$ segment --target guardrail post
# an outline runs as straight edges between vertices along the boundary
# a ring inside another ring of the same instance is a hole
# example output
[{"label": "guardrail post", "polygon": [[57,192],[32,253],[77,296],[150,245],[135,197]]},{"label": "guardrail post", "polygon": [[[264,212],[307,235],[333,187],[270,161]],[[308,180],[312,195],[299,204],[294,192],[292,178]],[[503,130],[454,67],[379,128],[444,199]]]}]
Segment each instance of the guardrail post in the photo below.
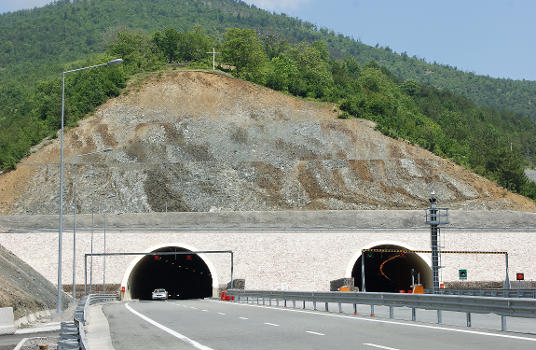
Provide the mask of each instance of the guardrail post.
[{"label": "guardrail post", "polygon": [[286,309],[287,305],[287,301],[288,300],[284,299],[284,306]]},{"label": "guardrail post", "polygon": [[437,310],[437,323],[440,324],[442,323],[442,312],[441,310]]},{"label": "guardrail post", "polygon": [[307,301],[303,300],[303,309],[306,309],[306,302]]},{"label": "guardrail post", "polygon": [[354,303],[353,305],[354,315],[357,315],[358,314],[357,309],[357,304]]},{"label": "guardrail post", "polygon": [[375,316],[374,307],[373,303],[371,306],[370,304],[370,316],[373,317]]},{"label": "guardrail post", "polygon": [[466,313],[467,327],[471,327],[471,313],[469,312]]},{"label": "guardrail post", "polygon": [[339,309],[339,313],[343,313],[342,310],[342,305],[340,301],[338,304]]},{"label": "guardrail post", "polygon": [[412,321],[416,321],[416,308],[412,308]]},{"label": "guardrail post", "polygon": [[262,300],[262,304],[265,305],[265,298],[263,295]]},{"label": "guardrail post", "polygon": [[316,300],[313,300],[313,307],[314,311],[317,311],[316,302]]},{"label": "guardrail post", "polygon": [[296,300],[292,300],[293,304],[293,308],[296,308]]},{"label": "guardrail post", "polygon": [[328,312],[329,312],[329,303],[327,302],[325,302],[325,311]]},{"label": "guardrail post", "polygon": [[259,305],[259,297],[257,295],[257,305]]},{"label": "guardrail post", "polygon": [[389,306],[389,318],[392,319],[394,318],[394,308],[393,306]]},{"label": "guardrail post", "polygon": [[249,304],[249,296],[246,296],[246,303]]},{"label": "guardrail post", "polygon": [[507,331],[507,327],[506,316],[502,315],[501,316],[501,330],[503,331]]}]

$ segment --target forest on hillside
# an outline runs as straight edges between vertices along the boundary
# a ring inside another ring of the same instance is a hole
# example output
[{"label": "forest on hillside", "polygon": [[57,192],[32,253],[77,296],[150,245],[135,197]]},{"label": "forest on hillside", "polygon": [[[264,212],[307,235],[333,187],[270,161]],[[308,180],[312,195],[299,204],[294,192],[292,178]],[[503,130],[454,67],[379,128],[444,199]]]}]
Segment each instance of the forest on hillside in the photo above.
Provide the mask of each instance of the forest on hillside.
[{"label": "forest on hillside", "polygon": [[[332,55],[326,42],[321,41],[292,43],[275,33],[259,34],[253,29],[229,28],[223,33],[223,39],[207,34],[200,26],[185,31],[170,27],[147,35],[143,31],[123,29],[111,34],[104,53],[71,63],[68,67],[78,67],[119,57],[125,61],[123,65],[92,70],[68,76],[66,113],[68,125],[73,126],[82,118],[108,99],[119,94],[129,78],[139,73],[182,68],[212,69],[212,58],[206,53],[215,47],[220,54],[218,58],[219,68],[241,78],[299,97],[336,103],[342,111],[340,118],[366,118],[376,122],[380,131],[393,138],[402,138],[419,145],[443,157],[447,157],[511,190],[536,199],[536,183],[527,180],[522,167],[529,160],[534,162],[536,125],[530,119],[516,114],[478,106],[463,96],[411,80],[402,80],[373,60],[363,65],[353,56],[338,58]],[[0,167],[12,168],[31,146],[47,136],[54,136],[60,124],[61,81],[59,77],[43,81],[33,90],[20,89],[22,110],[16,110],[17,118],[10,118],[0,122],[9,127],[0,129]]]},{"label": "forest on hillside", "polygon": [[[477,104],[525,115],[536,121],[536,82],[491,78],[461,71],[455,67],[428,63],[423,59],[408,56],[405,52],[397,54],[388,47],[373,47],[314,24],[281,14],[274,14],[238,0],[58,0],[42,8],[14,12],[0,15],[0,79],[3,85],[11,83],[33,86],[38,80],[61,72],[65,64],[85,57],[89,54],[103,52],[111,35],[120,27],[141,30],[147,34],[168,27],[189,31],[196,24],[221,41],[227,27],[255,28],[261,34],[274,33],[284,38],[290,43],[325,41],[333,58],[343,58],[349,55],[354,57],[362,64],[374,60],[402,79],[410,79],[435,87],[449,90],[467,97]],[[4,89],[1,93],[3,99],[10,98]],[[10,99],[10,106],[16,102]]]}]

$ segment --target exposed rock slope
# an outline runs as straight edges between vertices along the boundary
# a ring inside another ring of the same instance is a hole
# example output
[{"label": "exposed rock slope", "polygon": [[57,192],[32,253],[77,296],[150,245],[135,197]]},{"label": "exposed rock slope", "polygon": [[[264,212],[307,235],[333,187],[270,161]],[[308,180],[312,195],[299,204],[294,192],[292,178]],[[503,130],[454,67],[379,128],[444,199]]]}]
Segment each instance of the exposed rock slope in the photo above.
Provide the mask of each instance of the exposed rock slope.
[{"label": "exposed rock slope", "polygon": [[[0,307],[5,307],[12,306],[14,309],[15,318],[19,318],[27,314],[43,310],[56,309],[57,291],[54,285],[47,280],[40,274],[9,251],[0,245]],[[66,295],[64,301],[66,306],[69,299]]]},{"label": "exposed rock slope", "polygon": [[[442,204],[455,208],[536,211],[535,203],[505,190],[497,185],[427,151],[402,141],[391,139],[374,130],[371,121],[337,119],[337,110],[331,105],[301,100],[249,83],[218,74],[198,72],[171,72],[149,78],[140,85],[132,86],[120,97],[110,101],[66,135],[65,208],[72,206],[74,173],[78,176],[78,197],[76,203],[79,212],[90,212],[93,198],[106,210],[119,212],[174,211],[320,209],[409,209],[426,207],[429,190],[434,187]],[[24,160],[16,170],[0,176],[0,207],[3,214],[28,213],[52,214],[58,211],[58,176],[59,142],[55,140]],[[78,167],[74,165],[74,155],[93,151],[113,146],[113,152],[81,158]],[[115,199],[103,200],[105,194],[116,193]]]}]

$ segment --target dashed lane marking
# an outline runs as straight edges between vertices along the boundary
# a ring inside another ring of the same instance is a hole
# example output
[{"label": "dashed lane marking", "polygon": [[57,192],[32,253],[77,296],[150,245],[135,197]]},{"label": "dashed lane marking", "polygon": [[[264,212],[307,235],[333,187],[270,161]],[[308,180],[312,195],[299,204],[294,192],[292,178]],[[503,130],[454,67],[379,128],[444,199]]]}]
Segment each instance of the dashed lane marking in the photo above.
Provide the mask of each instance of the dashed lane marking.
[{"label": "dashed lane marking", "polygon": [[163,325],[136,311],[126,302],[125,306],[130,312],[137,316],[156,327],[177,338],[184,342],[189,344],[200,350],[214,350],[207,346],[201,344],[196,341],[189,338]]},{"label": "dashed lane marking", "polygon": [[400,349],[385,346],[369,343],[363,343],[363,345],[377,348],[388,350],[398,350]]},{"label": "dashed lane marking", "polygon": [[222,312],[218,312],[219,315],[225,316],[226,314]]},{"label": "dashed lane marking", "polygon": [[243,320],[248,320],[248,318],[246,317],[238,317]]},{"label": "dashed lane marking", "polygon": [[[311,314],[323,317],[334,317],[354,320],[360,322],[368,322],[399,325],[402,326],[427,329],[432,329],[440,331],[461,333],[477,335],[491,337],[495,337],[509,339],[513,339],[531,342],[536,342],[536,338],[489,332],[453,328],[440,326],[418,324],[406,322],[375,319],[359,317],[347,315],[343,315],[328,313],[321,313],[313,311],[301,310],[268,306],[251,304],[235,303],[229,304],[238,306],[262,308],[281,311],[284,312],[291,312]],[[209,300],[209,302],[220,303],[225,303],[221,301]]]},{"label": "dashed lane marking", "polygon": [[321,336],[325,336],[325,334],[313,331],[306,331],[306,333],[308,333]]},{"label": "dashed lane marking", "polygon": [[271,323],[266,322],[263,324],[276,327],[279,327],[279,325]]}]

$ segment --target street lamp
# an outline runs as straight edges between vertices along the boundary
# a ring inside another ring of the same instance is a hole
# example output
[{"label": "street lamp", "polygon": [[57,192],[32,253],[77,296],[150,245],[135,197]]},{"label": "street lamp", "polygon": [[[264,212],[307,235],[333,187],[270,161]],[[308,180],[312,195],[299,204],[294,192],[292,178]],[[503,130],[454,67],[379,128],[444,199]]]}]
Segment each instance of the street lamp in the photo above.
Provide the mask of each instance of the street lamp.
[{"label": "street lamp", "polygon": [[60,173],[59,204],[59,221],[58,244],[58,282],[57,309],[57,313],[62,313],[62,245],[63,223],[63,157],[64,153],[63,150],[65,103],[65,74],[71,73],[103,66],[108,66],[122,63],[124,61],[120,59],[116,59],[105,63],[67,71],[62,72],[62,96],[61,119],[60,148]]},{"label": "street lamp", "polygon": [[[104,208],[103,215],[103,253],[106,254],[106,213]],[[105,284],[105,280],[106,260],[106,255],[103,255],[103,293],[105,293],[106,289]],[[107,195],[106,199],[108,199],[116,197],[116,195],[114,194],[110,194],[108,195]]]},{"label": "street lamp", "polygon": [[[112,148],[107,148],[92,152],[81,154],[76,155],[74,159],[75,179],[73,185],[73,208],[74,212],[73,223],[73,261],[72,266],[73,264],[72,279],[72,295],[73,299],[76,299],[76,271],[75,273],[76,267],[76,216],[77,212],[76,203],[76,196],[77,190],[76,190],[78,174],[77,169],[77,162],[80,157],[91,155],[99,153],[109,152],[113,150]],[[91,249],[93,245],[93,242],[91,242]]]}]

